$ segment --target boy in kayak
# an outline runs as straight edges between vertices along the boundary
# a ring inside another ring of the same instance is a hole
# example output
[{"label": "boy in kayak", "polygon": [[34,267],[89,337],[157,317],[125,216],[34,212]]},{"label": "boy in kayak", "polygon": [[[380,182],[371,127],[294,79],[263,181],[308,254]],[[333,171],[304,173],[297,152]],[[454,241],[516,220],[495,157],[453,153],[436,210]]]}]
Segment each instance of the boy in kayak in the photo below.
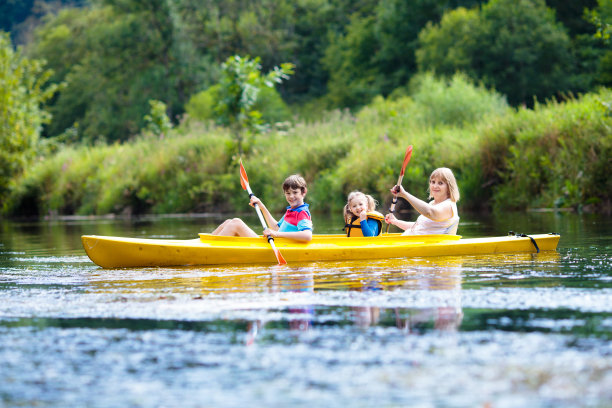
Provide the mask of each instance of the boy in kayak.
[{"label": "boy in kayak", "polygon": [[[274,219],[264,204],[257,197],[252,196],[249,204],[253,207],[256,203],[261,210],[269,227],[262,232],[264,236],[288,238],[306,242],[312,240],[312,231],[313,227],[308,204],[303,202],[307,192],[307,187],[306,182],[302,176],[298,175],[291,175],[284,180],[283,187],[285,197],[289,205],[286,210],[286,212],[278,222]],[[258,235],[239,218],[233,218],[225,221],[212,232],[212,235],[248,237],[258,237]]]},{"label": "boy in kayak", "polygon": [[391,213],[385,215],[385,222],[396,226],[404,230],[403,235],[444,234],[456,234],[459,219],[456,202],[458,201],[460,196],[458,186],[455,178],[451,170],[447,168],[438,168],[432,172],[429,181],[429,199],[434,199],[428,203],[417,198],[409,193],[401,186],[394,186],[391,190],[392,194],[403,198],[411,204],[420,214],[415,223],[411,222],[399,220]]}]

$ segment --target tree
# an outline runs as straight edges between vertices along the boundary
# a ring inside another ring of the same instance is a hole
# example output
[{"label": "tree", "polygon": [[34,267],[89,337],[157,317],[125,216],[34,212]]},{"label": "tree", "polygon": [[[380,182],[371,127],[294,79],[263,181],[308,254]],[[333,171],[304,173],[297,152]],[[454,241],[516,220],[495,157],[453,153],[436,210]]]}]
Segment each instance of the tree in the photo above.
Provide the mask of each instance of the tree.
[{"label": "tree", "polygon": [[473,63],[473,57],[478,47],[477,39],[479,35],[480,16],[477,9],[458,8],[447,13],[443,16],[439,25],[429,23],[419,34],[419,47],[416,52],[417,64],[421,72],[433,72],[439,75],[450,77],[458,71],[464,72],[472,78],[477,78],[478,74]]},{"label": "tree", "polygon": [[460,6],[471,7],[484,2],[484,0],[384,0],[379,3],[376,10],[375,34],[380,44],[380,48],[374,58],[380,70],[381,92],[386,95],[399,86],[405,85],[417,71],[417,66],[415,52],[417,48],[419,32],[428,24],[437,23],[444,14]]},{"label": "tree", "polygon": [[605,86],[612,86],[612,0],[598,0],[598,6],[587,13],[588,20],[594,25],[596,29],[594,37],[604,49],[599,58],[597,65],[597,82]]},{"label": "tree", "polygon": [[388,95],[397,88],[405,85],[416,71],[415,51],[417,47],[418,33],[430,22],[438,22],[445,11],[463,5],[471,6],[482,2],[477,0],[386,0],[378,2],[367,2],[351,16],[349,25],[333,35],[322,62],[329,73],[328,89],[330,102],[335,106],[345,106],[354,107],[366,104],[376,95]]},{"label": "tree", "polygon": [[14,50],[7,33],[0,32],[0,202],[4,202],[4,198],[10,188],[12,179],[21,172],[34,155],[42,125],[50,120],[49,114],[41,108],[41,104],[50,98],[57,89],[57,85],[45,85],[52,72],[44,69],[41,61],[28,59],[24,57],[21,49]]},{"label": "tree", "polygon": [[[432,70],[449,75],[451,70],[463,70],[476,80],[505,94],[512,105],[526,104],[532,106],[534,98],[541,100],[572,90],[574,86],[573,79],[574,70],[570,47],[570,39],[562,25],[555,21],[554,12],[545,5],[544,0],[490,0],[478,13],[477,17],[469,13],[457,11],[437,25],[428,27],[421,37],[420,49],[416,52],[420,59],[419,69],[423,71]],[[449,41],[448,36],[457,32],[461,33],[458,42]],[[468,38],[463,33],[472,33]],[[446,52],[447,58],[441,58]]]},{"label": "tree", "polygon": [[356,15],[352,20],[345,35],[338,34],[326,50],[323,62],[329,71],[328,92],[327,98],[333,107],[353,107],[365,105],[380,92],[380,87],[377,83],[379,69],[371,58],[376,53],[378,46],[373,30],[374,22],[374,16],[363,17]]},{"label": "tree", "polygon": [[139,1],[135,0],[98,0],[92,7],[81,9],[65,9],[56,16],[49,16],[44,25],[37,30],[34,43],[30,47],[32,56],[48,60],[55,71],[54,81],[64,81],[68,84],[50,104],[49,108],[54,117],[46,130],[48,135],[58,135],[77,124],[81,139],[92,140],[125,140],[136,134],[146,125],[144,117],[149,111],[149,99],[163,101],[167,106],[167,114],[173,120],[183,112],[183,107],[194,87],[203,82],[206,74],[201,56],[195,54],[192,45],[187,39],[174,2],[170,0]]},{"label": "tree", "polygon": [[254,108],[261,88],[265,86],[270,88],[288,78],[293,72],[294,65],[290,63],[284,63],[262,76],[259,58],[241,57],[236,55],[229,58],[222,65],[222,77],[219,90],[219,101],[215,108],[215,112],[219,123],[229,127],[235,140],[238,154],[242,154],[245,135],[257,133],[265,129],[266,125],[262,119],[261,113]]}]

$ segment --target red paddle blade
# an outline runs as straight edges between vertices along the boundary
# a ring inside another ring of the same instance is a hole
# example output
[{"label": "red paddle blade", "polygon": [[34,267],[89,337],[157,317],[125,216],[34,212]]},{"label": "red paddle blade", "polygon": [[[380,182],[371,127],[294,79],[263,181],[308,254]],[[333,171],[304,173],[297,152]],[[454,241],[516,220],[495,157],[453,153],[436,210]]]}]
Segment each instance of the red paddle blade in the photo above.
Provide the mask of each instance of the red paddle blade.
[{"label": "red paddle blade", "polygon": [[247,174],[245,169],[244,168],[241,159],[240,161],[240,179],[242,187],[245,190],[247,190],[248,180]]},{"label": "red paddle blade", "polygon": [[413,147],[412,145],[409,145],[406,151],[404,159],[402,166],[402,169],[400,175],[403,176],[407,165],[411,158]]}]

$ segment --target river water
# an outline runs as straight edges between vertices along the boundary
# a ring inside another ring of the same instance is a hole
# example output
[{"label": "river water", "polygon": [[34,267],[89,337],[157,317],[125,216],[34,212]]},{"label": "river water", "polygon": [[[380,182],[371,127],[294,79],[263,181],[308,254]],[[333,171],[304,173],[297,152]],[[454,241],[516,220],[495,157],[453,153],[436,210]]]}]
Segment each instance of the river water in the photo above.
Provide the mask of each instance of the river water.
[{"label": "river water", "polygon": [[[558,251],[541,253],[314,263],[284,266],[268,265],[156,268],[105,270],[90,262],[80,244],[81,234],[187,239],[195,238],[198,232],[209,232],[220,220],[213,217],[166,216],[137,219],[90,218],[32,222],[0,221],[0,407],[14,407],[380,407],[611,407],[612,397],[612,217],[566,213],[523,213],[492,216],[463,216],[458,233],[467,237],[507,235],[508,231],[527,233],[561,233]],[[315,215],[317,233],[337,233],[339,221]],[[259,221],[249,217],[249,224],[255,227]]]}]

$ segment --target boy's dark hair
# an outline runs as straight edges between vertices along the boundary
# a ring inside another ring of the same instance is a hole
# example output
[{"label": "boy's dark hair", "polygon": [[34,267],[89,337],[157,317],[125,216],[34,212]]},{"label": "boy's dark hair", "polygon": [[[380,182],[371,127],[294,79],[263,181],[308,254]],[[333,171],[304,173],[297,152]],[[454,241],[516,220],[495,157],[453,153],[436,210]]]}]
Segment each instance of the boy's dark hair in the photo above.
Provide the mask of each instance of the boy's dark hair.
[{"label": "boy's dark hair", "polygon": [[307,185],[305,179],[301,176],[297,174],[293,174],[286,178],[283,184],[283,191],[287,191],[290,189],[300,189],[304,194],[306,191]]}]

